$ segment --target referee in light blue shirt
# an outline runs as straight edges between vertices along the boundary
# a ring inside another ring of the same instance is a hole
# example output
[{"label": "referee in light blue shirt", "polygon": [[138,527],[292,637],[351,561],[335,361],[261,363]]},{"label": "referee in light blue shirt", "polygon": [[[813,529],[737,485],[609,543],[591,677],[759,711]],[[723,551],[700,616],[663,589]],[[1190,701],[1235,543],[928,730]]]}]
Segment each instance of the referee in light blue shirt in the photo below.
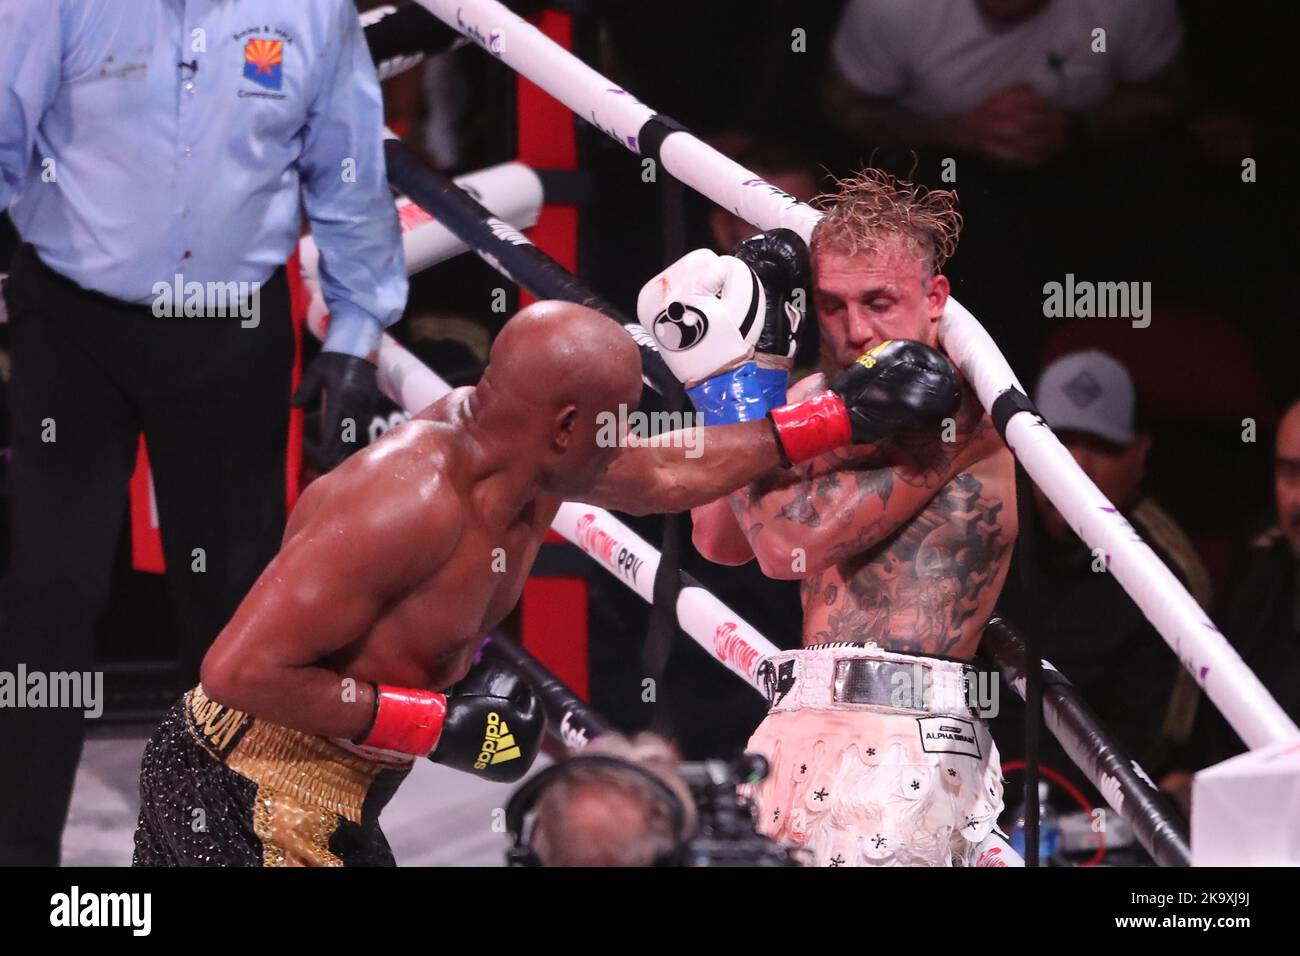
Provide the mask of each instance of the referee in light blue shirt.
[{"label": "referee in light blue shirt", "polygon": [[[105,604],[139,433],[148,439],[170,586],[181,635],[182,680],[195,680],[203,653],[278,547],[285,519],[285,462],[294,344],[284,266],[307,219],[321,252],[320,274],[332,321],[324,352],[307,370],[299,402],[327,398],[322,439],[336,460],[345,453],[338,426],[347,418],[365,422],[376,396],[373,357],[383,329],[400,316],[407,290],[400,232],[384,171],[380,89],[352,0],[0,0],[0,208],[8,207],[23,241],[5,289],[11,328],[11,572],[0,588],[0,671],[91,671],[93,622]],[[0,864],[55,864],[82,737],[81,709],[0,709]]]}]

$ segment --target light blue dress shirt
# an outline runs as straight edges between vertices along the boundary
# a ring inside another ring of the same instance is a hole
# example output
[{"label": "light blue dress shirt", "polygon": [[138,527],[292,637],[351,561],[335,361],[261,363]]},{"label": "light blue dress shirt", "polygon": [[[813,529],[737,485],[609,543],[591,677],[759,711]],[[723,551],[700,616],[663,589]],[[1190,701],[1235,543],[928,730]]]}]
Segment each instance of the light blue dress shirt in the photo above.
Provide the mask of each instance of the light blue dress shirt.
[{"label": "light blue dress shirt", "polygon": [[131,303],[152,303],[159,282],[264,282],[293,253],[305,212],[321,254],[319,277],[332,318],[326,349],[362,356],[377,346],[383,328],[397,320],[406,301],[407,283],[399,224],[386,180],[380,90],[353,0],[0,0],[0,208],[9,207],[19,232],[49,267],[85,287]]}]

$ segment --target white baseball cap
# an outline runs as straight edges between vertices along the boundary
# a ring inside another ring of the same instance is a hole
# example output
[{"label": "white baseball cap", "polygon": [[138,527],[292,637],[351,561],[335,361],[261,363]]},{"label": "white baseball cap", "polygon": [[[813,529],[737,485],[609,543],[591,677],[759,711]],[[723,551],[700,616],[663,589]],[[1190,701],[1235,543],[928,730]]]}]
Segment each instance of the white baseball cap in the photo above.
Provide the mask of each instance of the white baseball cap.
[{"label": "white baseball cap", "polygon": [[1106,353],[1093,349],[1068,354],[1050,363],[1040,376],[1033,401],[1050,428],[1088,433],[1120,445],[1128,445],[1135,440],[1136,393],[1132,377],[1122,364]]}]

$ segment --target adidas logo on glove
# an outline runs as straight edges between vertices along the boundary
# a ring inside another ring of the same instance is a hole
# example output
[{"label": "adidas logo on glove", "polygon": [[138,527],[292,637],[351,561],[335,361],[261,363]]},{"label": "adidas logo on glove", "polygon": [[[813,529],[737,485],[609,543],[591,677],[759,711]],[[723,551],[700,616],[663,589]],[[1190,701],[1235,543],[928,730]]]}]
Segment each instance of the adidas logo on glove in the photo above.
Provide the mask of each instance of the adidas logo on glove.
[{"label": "adidas logo on glove", "polygon": [[506,762],[521,757],[521,752],[507,725],[495,711],[488,714],[484,740],[477,760],[473,765],[476,770],[483,770],[489,766]]}]

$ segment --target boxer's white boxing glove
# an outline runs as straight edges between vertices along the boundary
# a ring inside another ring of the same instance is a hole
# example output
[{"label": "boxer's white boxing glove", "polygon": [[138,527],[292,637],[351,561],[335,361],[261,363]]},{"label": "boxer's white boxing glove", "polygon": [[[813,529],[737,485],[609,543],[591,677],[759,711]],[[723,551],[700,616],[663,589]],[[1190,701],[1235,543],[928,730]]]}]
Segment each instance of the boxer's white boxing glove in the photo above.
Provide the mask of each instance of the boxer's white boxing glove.
[{"label": "boxer's white boxing glove", "polygon": [[707,249],[697,249],[678,260],[645,284],[638,297],[637,312],[640,323],[655,340],[666,365],[686,385],[696,384],[740,365],[750,359],[763,328],[766,306],[763,288],[754,272],[743,262],[733,256],[720,256]]}]

